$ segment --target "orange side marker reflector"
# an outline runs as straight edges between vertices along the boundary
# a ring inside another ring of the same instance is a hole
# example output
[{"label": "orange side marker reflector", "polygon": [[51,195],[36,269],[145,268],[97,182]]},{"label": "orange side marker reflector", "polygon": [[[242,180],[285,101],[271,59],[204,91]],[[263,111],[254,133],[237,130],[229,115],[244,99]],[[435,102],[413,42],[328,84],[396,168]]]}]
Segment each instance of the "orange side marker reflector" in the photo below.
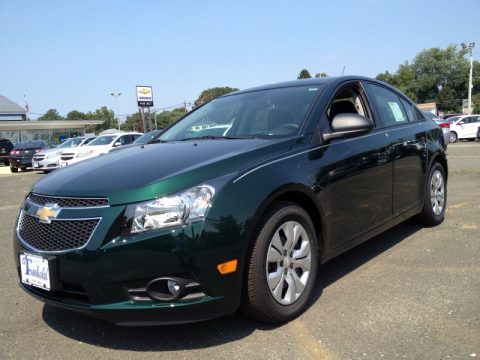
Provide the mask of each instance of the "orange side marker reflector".
[{"label": "orange side marker reflector", "polygon": [[225,275],[236,271],[238,261],[239,260],[235,259],[217,265],[217,268],[220,273],[220,274]]}]

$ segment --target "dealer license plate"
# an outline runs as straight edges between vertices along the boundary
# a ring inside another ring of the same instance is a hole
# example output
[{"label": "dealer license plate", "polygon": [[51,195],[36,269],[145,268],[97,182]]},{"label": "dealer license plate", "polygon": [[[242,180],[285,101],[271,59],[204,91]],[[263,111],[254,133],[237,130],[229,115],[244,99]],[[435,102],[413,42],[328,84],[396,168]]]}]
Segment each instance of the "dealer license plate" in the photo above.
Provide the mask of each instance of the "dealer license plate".
[{"label": "dealer license plate", "polygon": [[21,279],[22,283],[34,286],[46,290],[50,290],[51,288],[50,278],[49,261],[43,257],[26,253],[20,253],[20,257]]}]

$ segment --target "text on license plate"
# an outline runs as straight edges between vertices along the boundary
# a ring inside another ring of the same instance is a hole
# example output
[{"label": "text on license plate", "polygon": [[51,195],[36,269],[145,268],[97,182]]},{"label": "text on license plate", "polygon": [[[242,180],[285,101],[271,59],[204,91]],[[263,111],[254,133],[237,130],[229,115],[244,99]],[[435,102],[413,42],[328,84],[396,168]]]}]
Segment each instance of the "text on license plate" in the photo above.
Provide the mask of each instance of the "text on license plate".
[{"label": "text on license plate", "polygon": [[20,258],[21,278],[22,283],[30,285],[41,288],[47,290],[51,290],[50,277],[49,264],[48,260],[40,256],[30,254],[26,253],[19,253]]}]

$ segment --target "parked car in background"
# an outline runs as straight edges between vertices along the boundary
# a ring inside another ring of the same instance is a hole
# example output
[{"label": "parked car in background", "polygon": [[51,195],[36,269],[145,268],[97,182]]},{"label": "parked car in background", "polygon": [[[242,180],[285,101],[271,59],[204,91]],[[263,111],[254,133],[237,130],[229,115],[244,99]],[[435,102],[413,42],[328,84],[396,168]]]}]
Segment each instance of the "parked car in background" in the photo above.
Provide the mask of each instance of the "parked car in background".
[{"label": "parked car in background", "polygon": [[[349,76],[310,79],[272,84],[219,97],[194,110],[162,132],[157,142],[98,157],[55,172],[38,180],[27,195],[17,218],[14,235],[14,257],[22,288],[31,295],[53,305],[98,317],[123,325],[171,324],[205,320],[242,310],[246,314],[264,322],[280,323],[292,320],[308,308],[313,294],[318,294],[318,269],[320,264],[413,216],[422,224],[433,226],[443,222],[447,201],[447,182],[448,170],[441,128],[426,119],[410,99],[393,87],[373,79]],[[192,129],[199,129],[212,118],[230,126],[227,136],[190,137]]]},{"label": "parked car in background", "polygon": [[480,115],[464,115],[466,116],[452,117],[447,120],[450,122],[450,142],[457,142],[462,139],[472,141],[476,140],[478,127],[480,126]]},{"label": "parked car in background", "polygon": [[86,146],[79,147],[64,151],[61,155],[60,166],[62,167],[71,165],[78,162],[108,153],[112,148],[119,147],[130,144],[142,135],[142,133],[133,132],[129,133],[119,133],[99,136],[93,140]]},{"label": "parked car in background", "polygon": [[10,169],[12,173],[18,172],[19,167],[23,172],[28,167],[32,167],[32,159],[34,154],[49,148],[48,144],[42,140],[31,140],[33,141],[18,142],[14,147],[10,153],[9,157]]},{"label": "parked car in background", "polygon": [[444,136],[445,146],[445,151],[447,148],[447,146],[450,141],[450,123],[442,118],[428,111],[424,111],[423,114],[428,118],[432,120],[443,129],[442,130]]},{"label": "parked car in background", "polygon": [[9,166],[9,155],[14,146],[10,140],[6,139],[0,139],[0,162],[3,162],[5,166]]},{"label": "parked car in background", "polygon": [[113,152],[121,150],[126,148],[147,144],[155,141],[159,135],[160,133],[161,135],[162,130],[154,130],[145,133],[130,144],[129,144],[122,146],[112,148],[109,152]]},{"label": "parked car in background", "polygon": [[57,146],[53,148],[42,151],[34,154],[32,161],[32,167],[38,170],[42,170],[46,172],[52,171],[60,167],[60,158],[62,153],[67,149],[86,145],[96,138],[94,135],[89,137],[81,137],[69,138]]}]

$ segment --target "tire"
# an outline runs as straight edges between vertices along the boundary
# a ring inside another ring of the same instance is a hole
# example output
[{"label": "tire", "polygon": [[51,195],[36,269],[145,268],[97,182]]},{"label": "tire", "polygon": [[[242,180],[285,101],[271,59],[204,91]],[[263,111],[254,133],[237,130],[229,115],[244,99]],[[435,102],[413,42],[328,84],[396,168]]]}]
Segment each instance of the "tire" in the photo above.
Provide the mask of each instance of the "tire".
[{"label": "tire", "polygon": [[17,173],[18,172],[18,168],[12,167],[10,166],[11,173]]},{"label": "tire", "polygon": [[312,290],[314,286],[318,268],[318,246],[315,229],[309,216],[301,207],[289,202],[276,203],[264,217],[255,235],[254,243],[247,261],[246,283],[241,309],[243,313],[258,320],[275,324],[286,322],[300,315],[307,307]]},{"label": "tire", "polygon": [[453,131],[450,132],[450,137],[449,142],[452,143],[457,143],[459,141],[457,133]]},{"label": "tire", "polygon": [[4,165],[6,166],[9,166],[9,161],[4,161]]},{"label": "tire", "polygon": [[447,183],[444,168],[437,162],[435,162],[430,170],[424,196],[424,204],[422,212],[418,216],[419,221],[424,225],[429,226],[434,226],[440,224],[444,219],[447,201]]},{"label": "tire", "polygon": [[21,167],[21,171],[26,171],[26,167]]}]

